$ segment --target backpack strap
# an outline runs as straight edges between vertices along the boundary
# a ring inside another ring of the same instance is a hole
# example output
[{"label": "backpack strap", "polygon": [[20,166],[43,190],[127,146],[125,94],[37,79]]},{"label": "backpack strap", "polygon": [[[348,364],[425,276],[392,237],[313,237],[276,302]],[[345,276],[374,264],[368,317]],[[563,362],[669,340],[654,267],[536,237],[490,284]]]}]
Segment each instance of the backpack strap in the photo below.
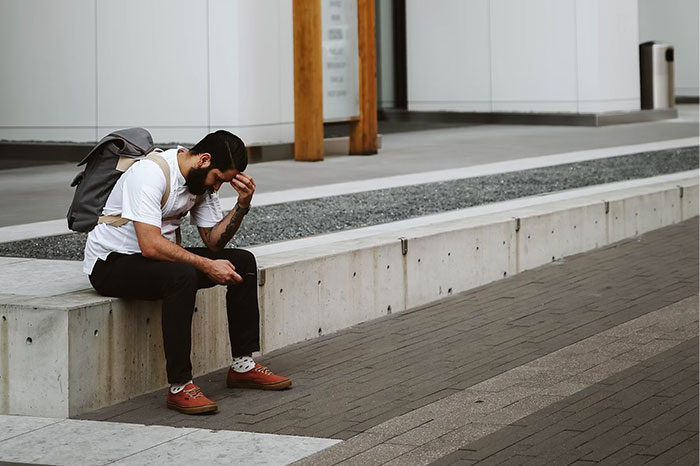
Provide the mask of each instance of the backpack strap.
[{"label": "backpack strap", "polygon": [[166,181],[166,188],[161,199],[161,209],[164,208],[169,196],[170,192],[170,168],[166,160],[159,154],[163,150],[156,149],[150,153],[146,157],[146,159],[154,161],[161,169],[165,175]]},{"label": "backpack strap", "polygon": [[[154,149],[151,153],[139,160],[151,160],[159,166],[166,178],[166,188],[161,199],[161,209],[164,207],[168,199],[170,191],[170,169],[166,160],[159,154],[163,150],[159,149]],[[98,223],[104,223],[112,226],[119,227],[124,225],[131,220],[122,217],[120,213],[115,215],[104,215],[99,217]]]},{"label": "backpack strap", "polygon": [[[181,227],[179,227],[175,230],[176,238],[176,243],[177,245],[181,245],[182,241],[182,236]],[[205,195],[203,194],[201,195],[197,195],[195,202],[193,206],[194,207],[195,206],[200,202],[201,202]],[[182,216],[177,216],[165,218],[164,220],[168,220],[180,218],[185,215],[180,215]]]}]

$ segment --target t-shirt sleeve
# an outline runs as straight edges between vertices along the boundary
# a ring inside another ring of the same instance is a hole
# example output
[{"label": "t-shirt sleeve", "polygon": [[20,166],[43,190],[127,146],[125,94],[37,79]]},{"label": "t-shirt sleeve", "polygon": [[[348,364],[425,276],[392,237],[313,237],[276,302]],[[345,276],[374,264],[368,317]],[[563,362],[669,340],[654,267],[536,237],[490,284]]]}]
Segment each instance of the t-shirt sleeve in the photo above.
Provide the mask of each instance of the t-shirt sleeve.
[{"label": "t-shirt sleeve", "polygon": [[218,195],[219,194],[208,192],[200,202],[196,204],[190,212],[192,223],[199,227],[212,227],[214,226],[223,219],[223,211],[222,211]]},{"label": "t-shirt sleeve", "polygon": [[161,200],[166,188],[166,178],[161,168],[155,163],[148,160],[136,162],[124,175],[122,210],[122,217],[131,220],[156,226],[160,228],[162,224]]}]

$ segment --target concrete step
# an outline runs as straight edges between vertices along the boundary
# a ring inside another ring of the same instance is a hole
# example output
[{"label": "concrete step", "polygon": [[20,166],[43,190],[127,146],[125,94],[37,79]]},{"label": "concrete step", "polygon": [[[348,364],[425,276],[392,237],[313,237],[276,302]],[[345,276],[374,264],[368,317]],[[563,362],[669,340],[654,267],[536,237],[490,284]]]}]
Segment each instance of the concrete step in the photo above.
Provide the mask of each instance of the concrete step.
[{"label": "concrete step", "polygon": [[[252,248],[260,263],[260,288],[262,351],[267,352],[391,313],[410,309],[569,256],[698,216],[698,171],[690,172],[599,186],[497,204],[330,235]],[[96,409],[166,386],[160,327],[160,303],[103,298],[88,289],[77,262],[7,259],[0,263],[0,413],[66,417]],[[206,290],[199,294],[193,326],[193,360],[195,375],[211,372],[230,363],[223,288]],[[60,286],[52,288],[49,276],[64,281]]]}]

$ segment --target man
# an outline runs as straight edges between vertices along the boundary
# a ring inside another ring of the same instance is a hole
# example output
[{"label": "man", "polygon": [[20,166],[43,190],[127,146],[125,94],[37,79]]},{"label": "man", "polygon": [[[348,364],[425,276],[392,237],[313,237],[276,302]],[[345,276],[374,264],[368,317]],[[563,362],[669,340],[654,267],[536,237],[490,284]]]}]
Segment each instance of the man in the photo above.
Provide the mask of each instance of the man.
[{"label": "man", "polygon": [[[255,189],[254,179],[243,173],[247,165],[246,148],[238,137],[226,131],[218,131],[208,135],[191,149],[180,147],[160,153],[170,169],[170,193],[162,209],[161,200],[166,190],[166,178],[162,169],[150,160],[138,161],[122,175],[110,194],[103,211],[103,215],[119,215],[130,222],[118,227],[102,223],[97,225],[88,236],[83,267],[95,289],[101,294],[107,296],[152,300],[162,299],[162,331],[168,381],[167,407],[188,414],[217,411],[216,403],[207,398],[192,381],[191,348],[191,324],[197,289],[227,285],[226,304],[233,361],[227,376],[227,386],[232,388],[283,389],[292,385],[288,378],[278,376],[253,361],[251,354],[259,349],[259,315],[257,299],[257,268],[254,256],[246,250],[223,248],[238,229],[249,208]],[[191,216],[191,223],[196,225],[207,248],[182,248],[177,243],[181,219],[189,212]],[[229,183],[238,192],[238,201],[233,210],[224,217],[216,192],[223,183]]]}]

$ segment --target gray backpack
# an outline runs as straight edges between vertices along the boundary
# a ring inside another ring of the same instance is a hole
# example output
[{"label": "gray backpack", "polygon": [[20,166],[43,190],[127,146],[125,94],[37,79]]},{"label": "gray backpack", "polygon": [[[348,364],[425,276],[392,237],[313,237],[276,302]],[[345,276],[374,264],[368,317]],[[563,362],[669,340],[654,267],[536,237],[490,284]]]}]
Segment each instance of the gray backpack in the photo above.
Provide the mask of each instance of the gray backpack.
[{"label": "gray backpack", "polygon": [[135,162],[144,159],[152,160],[162,169],[166,179],[166,190],[161,200],[162,208],[169,197],[170,183],[170,171],[165,159],[157,153],[162,151],[155,148],[151,134],[143,128],[131,128],[113,132],[102,139],[77,166],[86,165],[85,169],[74,178],[70,187],[77,187],[67,215],[68,226],[71,230],[79,232],[90,232],[99,222],[117,226],[123,225],[129,221],[119,215],[101,216],[108,197],[120,176]]}]

